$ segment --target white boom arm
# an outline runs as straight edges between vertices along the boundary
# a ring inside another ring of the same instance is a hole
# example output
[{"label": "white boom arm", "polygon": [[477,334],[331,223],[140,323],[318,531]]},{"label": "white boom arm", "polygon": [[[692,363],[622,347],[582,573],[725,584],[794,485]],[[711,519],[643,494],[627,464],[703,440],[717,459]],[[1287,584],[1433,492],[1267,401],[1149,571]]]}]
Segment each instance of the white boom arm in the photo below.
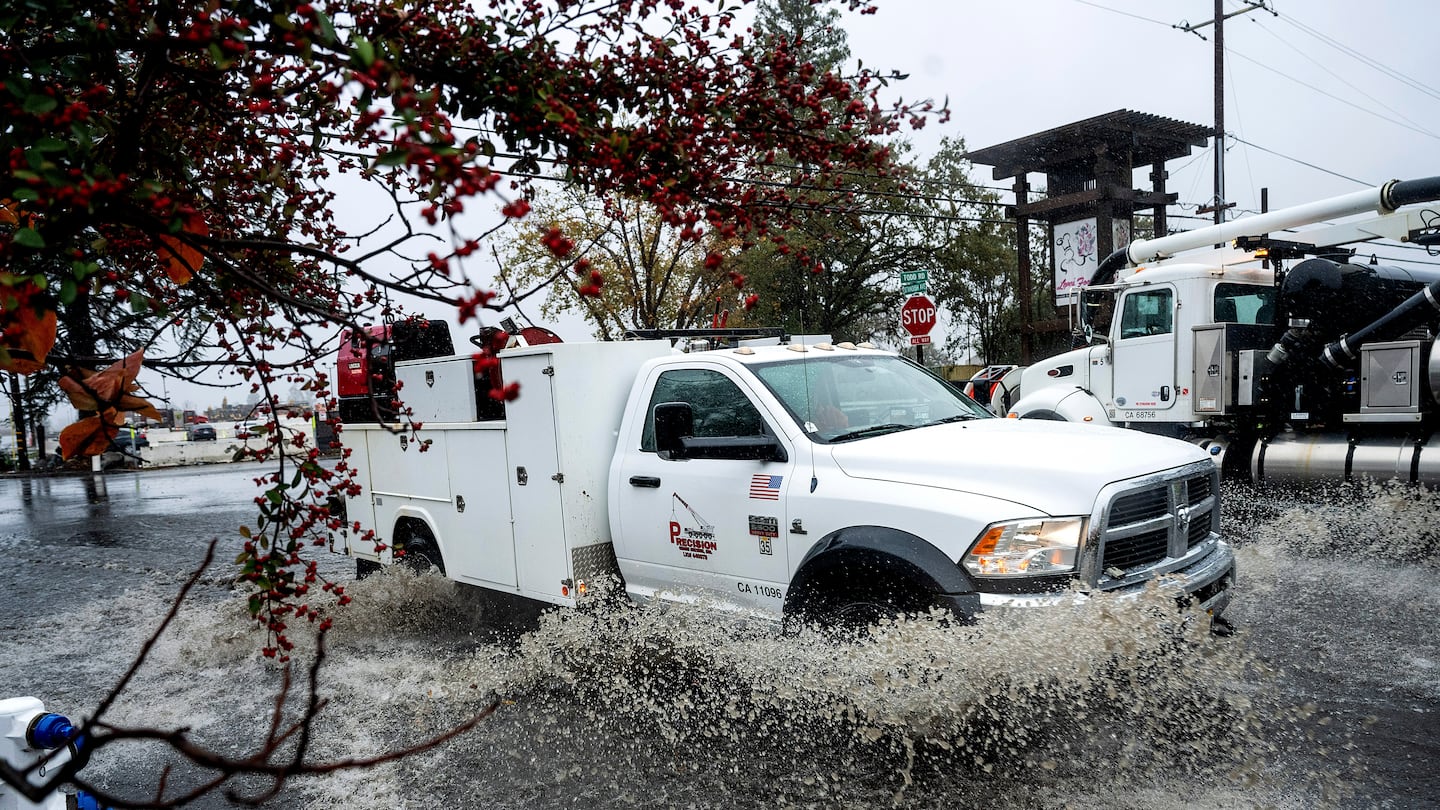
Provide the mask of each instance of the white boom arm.
[{"label": "white boom arm", "polygon": [[1260,236],[1276,231],[1335,218],[1370,212],[1389,215],[1402,205],[1440,199],[1440,176],[1410,181],[1393,180],[1379,187],[1243,218],[1220,224],[1158,238],[1136,240],[1127,248],[1128,260],[1137,263],[1167,257],[1180,252],[1227,242],[1242,236]]}]

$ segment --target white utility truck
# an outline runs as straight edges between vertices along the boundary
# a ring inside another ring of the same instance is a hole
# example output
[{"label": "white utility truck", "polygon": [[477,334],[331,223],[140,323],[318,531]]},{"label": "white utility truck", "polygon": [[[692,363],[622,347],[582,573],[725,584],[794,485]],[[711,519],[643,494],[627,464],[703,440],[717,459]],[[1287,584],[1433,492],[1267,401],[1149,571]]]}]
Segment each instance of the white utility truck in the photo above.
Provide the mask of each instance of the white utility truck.
[{"label": "white utility truck", "polygon": [[1075,592],[1131,592],[1157,579],[1218,616],[1230,598],[1235,560],[1221,536],[1218,472],[1193,444],[1123,430],[997,419],[930,372],[892,353],[850,344],[739,340],[734,330],[698,330],[703,333],[604,343],[554,343],[500,352],[504,382],[519,382],[521,395],[499,414],[476,410],[494,380],[478,379],[469,355],[395,363],[403,398],[422,428],[411,433],[383,424],[347,424],[341,437],[358,472],[359,489],[346,503],[348,529],[332,548],[355,558],[362,574],[382,564],[415,560],[459,582],[569,606],[599,578],[617,574],[633,599],[709,600],[722,609],[850,623],[941,607],[967,618],[994,606],[1044,606],[1075,598]]},{"label": "white utility truck", "polygon": [[[1440,485],[1440,451],[1433,438],[1440,421],[1440,272],[1391,266],[1373,258],[1361,260],[1346,245],[1384,238],[1413,243],[1411,249],[1440,244],[1440,207],[1412,205],[1440,199],[1440,177],[1403,182],[1151,240],[1139,240],[1103,261],[1081,298],[1080,321],[1087,346],[1024,368],[1017,397],[1008,382],[1009,416],[1129,427],[1196,442],[1227,470],[1246,472],[1256,481],[1342,480],[1364,476]],[[1292,232],[1281,231],[1368,212],[1370,219]]]}]

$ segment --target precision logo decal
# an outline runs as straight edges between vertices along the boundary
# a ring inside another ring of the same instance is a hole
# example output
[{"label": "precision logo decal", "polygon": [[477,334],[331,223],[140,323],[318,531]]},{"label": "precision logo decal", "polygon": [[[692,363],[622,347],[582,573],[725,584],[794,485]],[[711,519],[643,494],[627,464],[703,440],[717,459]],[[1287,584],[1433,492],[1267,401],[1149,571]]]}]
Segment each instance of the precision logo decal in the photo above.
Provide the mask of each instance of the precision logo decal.
[{"label": "precision logo decal", "polygon": [[[671,544],[677,547],[685,558],[707,560],[718,548],[715,538],[714,525],[705,520],[677,493],[672,492],[672,519],[669,523],[669,536]],[[677,518],[675,507],[677,501],[694,521],[696,527],[683,526]]]}]

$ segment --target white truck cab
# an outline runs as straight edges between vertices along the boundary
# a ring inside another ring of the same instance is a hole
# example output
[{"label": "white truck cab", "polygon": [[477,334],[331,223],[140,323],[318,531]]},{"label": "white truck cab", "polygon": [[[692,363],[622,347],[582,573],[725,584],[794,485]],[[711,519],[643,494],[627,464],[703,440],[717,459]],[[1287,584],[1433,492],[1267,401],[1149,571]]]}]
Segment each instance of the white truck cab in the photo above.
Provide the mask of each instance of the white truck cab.
[{"label": "white truck cab", "polygon": [[1194,394],[1196,352],[1193,348],[1195,329],[1220,323],[1274,327],[1274,272],[1260,267],[1260,261],[1241,251],[1230,251],[1227,259],[1204,264],[1178,262],[1122,270],[1114,283],[1086,288],[1081,295],[1085,327],[1094,344],[1041,361],[1023,369],[1019,389],[1023,396],[1011,409],[1017,416],[1135,427],[1156,431],[1158,425],[1185,426],[1205,420],[1202,398]]},{"label": "white truck cab", "polygon": [[[337,548],[368,567],[393,561],[395,544],[461,581],[569,606],[599,576],[616,572],[633,599],[705,600],[723,609],[851,622],[942,607],[966,618],[992,607],[1050,605],[1084,592],[1135,590],[1162,576],[1217,615],[1229,600],[1234,555],[1219,535],[1219,476],[1202,451],[1185,443],[1128,431],[995,418],[936,376],[893,353],[847,344],[734,345],[684,354],[657,340],[586,344],[551,344],[500,353],[504,377],[523,386],[501,420],[474,420],[464,395],[473,389],[468,357],[396,364],[405,397],[424,424],[416,436],[431,443],[425,453],[384,425],[346,426],[361,487],[347,504],[351,530]],[[390,543],[377,551],[371,534]]]}]

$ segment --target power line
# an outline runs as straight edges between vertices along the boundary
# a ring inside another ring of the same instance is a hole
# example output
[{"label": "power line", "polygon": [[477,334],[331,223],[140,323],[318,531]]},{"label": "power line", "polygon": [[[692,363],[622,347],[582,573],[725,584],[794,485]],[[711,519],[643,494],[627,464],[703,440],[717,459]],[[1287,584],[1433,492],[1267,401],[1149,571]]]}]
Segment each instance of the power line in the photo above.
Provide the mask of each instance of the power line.
[{"label": "power line", "polygon": [[1287,14],[1277,13],[1278,17],[1294,27],[1366,65],[1414,89],[1440,100],[1440,93],[1427,84],[1416,80],[1360,52]]},{"label": "power line", "polygon": [[1378,184],[1348,176],[1322,167],[1251,142],[1232,134],[1227,135],[1238,142],[1279,157],[1338,178],[1366,186],[1374,187]]},{"label": "power line", "polygon": [[1339,73],[1331,69],[1325,64],[1307,53],[1272,30],[1259,19],[1249,20],[1258,26],[1269,35],[1346,86],[1404,120],[1419,128],[1420,123],[1404,115],[1404,113],[1386,104],[1357,86]]},{"label": "power line", "polygon": [[1075,0],[1075,2],[1113,13],[1148,22],[1163,26],[1167,28],[1174,28],[1175,26],[1170,23],[1125,11],[1086,0]]},{"label": "power line", "polygon": [[1225,52],[1240,58],[1344,104],[1398,126],[1435,139],[1440,141],[1440,135],[1421,128],[1416,127],[1394,118],[1389,117],[1336,95],[1307,82],[1296,78],[1277,69],[1227,47]]}]

